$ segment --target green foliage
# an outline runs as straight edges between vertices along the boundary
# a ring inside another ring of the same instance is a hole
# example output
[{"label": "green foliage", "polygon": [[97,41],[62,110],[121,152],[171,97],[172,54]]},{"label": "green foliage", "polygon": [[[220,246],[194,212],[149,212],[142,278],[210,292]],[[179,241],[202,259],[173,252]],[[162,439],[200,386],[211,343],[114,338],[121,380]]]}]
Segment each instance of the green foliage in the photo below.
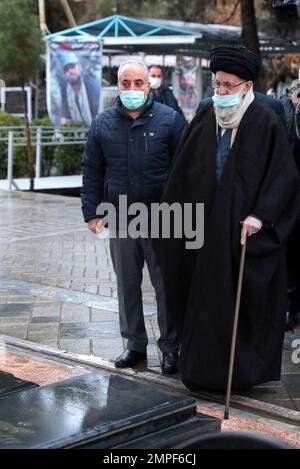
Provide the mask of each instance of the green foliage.
[{"label": "green foliage", "polygon": [[[49,146],[42,146],[41,151],[41,176],[50,176],[51,174],[51,170],[53,166],[54,162],[54,158],[55,146]],[[47,116],[42,117],[44,118],[36,118],[32,120],[32,126],[52,126],[52,124],[51,119]]]},{"label": "green foliage", "polygon": [[55,167],[59,175],[72,175],[81,173],[81,161],[83,150],[83,146],[79,145],[66,145],[60,146],[55,147],[54,167]]},{"label": "green foliage", "polygon": [[44,49],[44,45],[41,35],[35,10],[35,3],[31,0],[1,0],[0,5],[0,69],[3,75],[4,80],[8,80],[12,76],[17,78],[22,86],[33,78],[35,78],[40,66],[40,55]]},{"label": "green foliage", "polygon": [[[14,147],[13,164],[13,177],[16,178],[25,178],[29,177],[28,163],[27,154],[26,141],[27,140],[23,139],[19,142],[24,144],[24,146],[18,147]],[[33,156],[35,155],[35,151],[33,151]]]},{"label": "green foliage", "polygon": [[[81,170],[81,160],[83,152],[83,145],[50,145],[48,146],[42,146],[41,171],[41,176],[50,176],[51,174],[60,175],[67,175],[80,174]],[[20,178],[29,177],[26,144],[25,139],[21,139],[17,142],[23,144],[23,146],[14,146],[14,161],[13,174],[14,178]],[[9,129],[5,130],[1,129],[1,126],[23,126],[22,119],[0,111],[0,135],[7,137]],[[7,143],[0,141],[0,179],[5,179],[7,175]],[[49,117],[42,117],[44,118],[34,119],[31,124],[34,126],[47,126],[51,125],[51,121]],[[78,122],[70,122],[64,127],[77,128],[81,127],[85,128],[85,124]],[[33,145],[33,158],[35,158],[35,145]]]},{"label": "green foliage", "polygon": [[[214,8],[212,0],[152,0],[148,2],[144,0],[82,0],[78,1],[74,0],[69,2],[76,20],[78,24],[82,24],[116,14],[138,18],[177,19],[183,21],[201,21],[205,19],[205,8]],[[53,32],[69,28],[70,26],[63,11],[60,0],[45,0],[46,9],[47,25],[50,31]]]},{"label": "green foliage", "polygon": [[52,126],[52,124],[51,120],[49,116],[45,116],[41,118],[36,118],[32,120],[31,125],[34,126]]},{"label": "green foliage", "polygon": [[[36,12],[36,3],[32,0],[1,0],[0,5],[0,69],[4,79],[7,83],[11,79],[16,79],[23,89],[23,96],[25,120],[28,123],[28,115],[24,87],[31,79],[35,79],[40,67],[40,56],[44,49],[44,45],[39,27]],[[30,189],[33,190],[33,176],[34,170],[33,159],[29,136],[27,134],[27,148],[30,182]],[[19,150],[16,150],[16,155],[15,159],[17,166],[18,156]],[[23,169],[23,156],[22,158],[22,171]]]},{"label": "green foliage", "polygon": [[[54,160],[53,165],[59,175],[73,175],[81,173],[81,160],[83,152],[84,146],[76,144],[78,145],[63,145],[55,147],[54,155]],[[66,123],[65,127],[87,127],[81,122],[71,122],[67,124]]]},{"label": "green foliage", "polygon": [[[22,125],[22,121],[19,117],[13,116],[11,114],[1,111],[0,112],[0,127],[1,131],[0,132],[1,137],[7,137],[9,130],[2,130],[1,126],[18,126]],[[7,143],[3,141],[0,141],[0,179],[5,179],[7,175]]]},{"label": "green foliage", "polygon": [[23,122],[21,118],[18,117],[2,111],[0,111],[0,126],[21,126]]}]

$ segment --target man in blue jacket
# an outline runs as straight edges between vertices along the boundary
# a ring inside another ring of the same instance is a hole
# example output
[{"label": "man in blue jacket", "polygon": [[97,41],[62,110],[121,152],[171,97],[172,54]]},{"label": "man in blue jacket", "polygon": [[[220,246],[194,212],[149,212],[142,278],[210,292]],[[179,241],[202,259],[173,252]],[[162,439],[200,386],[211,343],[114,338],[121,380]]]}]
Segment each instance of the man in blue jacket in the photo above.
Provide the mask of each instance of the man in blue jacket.
[{"label": "man in blue jacket", "polygon": [[[183,116],[172,109],[155,101],[150,91],[149,73],[145,63],[135,60],[122,63],[118,71],[118,85],[119,95],[114,105],[95,117],[90,128],[82,162],[83,174],[83,185],[81,194],[83,214],[90,230],[95,233],[103,226],[97,207],[104,201],[112,203],[120,217],[125,215],[121,211],[120,196],[126,195],[128,205],[138,202],[148,207],[159,201],[168,176],[170,163],[186,127],[186,122]],[[176,334],[168,319],[165,302],[165,297],[161,274],[157,264],[150,237],[123,237],[110,237],[110,249],[117,280],[121,336],[127,340],[127,348],[115,361],[115,366],[120,368],[131,367],[145,360],[148,340],[144,322],[141,287],[143,266],[146,261],[156,296],[160,337],[157,343],[162,353],[162,373],[173,373],[177,371],[177,361],[179,346]]]},{"label": "man in blue jacket", "polygon": [[176,98],[173,93],[171,89],[163,83],[164,78],[164,74],[163,69],[160,65],[151,65],[149,68],[149,74],[150,86],[153,93],[156,101],[166,105],[183,114],[182,110],[179,105]]}]

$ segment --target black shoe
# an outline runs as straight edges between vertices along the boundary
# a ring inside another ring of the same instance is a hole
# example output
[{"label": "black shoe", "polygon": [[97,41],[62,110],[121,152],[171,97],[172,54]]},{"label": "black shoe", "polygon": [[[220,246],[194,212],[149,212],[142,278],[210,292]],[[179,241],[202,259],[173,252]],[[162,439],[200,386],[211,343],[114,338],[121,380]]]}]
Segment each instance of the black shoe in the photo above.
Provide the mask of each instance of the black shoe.
[{"label": "black shoe", "polygon": [[290,331],[294,332],[294,328],[300,323],[298,313],[293,313],[287,312],[286,321],[285,332]]},{"label": "black shoe", "polygon": [[114,363],[115,367],[120,368],[132,367],[137,364],[141,362],[146,360],[147,356],[146,352],[140,352],[126,349],[115,361]]},{"label": "black shoe", "polygon": [[163,354],[161,367],[162,371],[162,373],[167,374],[172,374],[177,372],[178,370],[177,364],[178,360],[178,353],[174,352],[164,352]]}]

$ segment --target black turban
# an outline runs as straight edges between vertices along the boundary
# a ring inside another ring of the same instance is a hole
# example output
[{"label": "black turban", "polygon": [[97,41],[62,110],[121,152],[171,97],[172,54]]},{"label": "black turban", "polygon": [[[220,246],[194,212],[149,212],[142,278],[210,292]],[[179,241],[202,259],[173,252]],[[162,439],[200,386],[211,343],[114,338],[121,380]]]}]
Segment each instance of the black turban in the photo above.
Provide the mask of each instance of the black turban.
[{"label": "black turban", "polygon": [[214,75],[217,71],[221,71],[236,75],[242,79],[247,80],[255,81],[258,75],[259,69],[259,61],[257,55],[250,51],[244,47],[218,46],[211,50],[210,59],[210,68]]}]

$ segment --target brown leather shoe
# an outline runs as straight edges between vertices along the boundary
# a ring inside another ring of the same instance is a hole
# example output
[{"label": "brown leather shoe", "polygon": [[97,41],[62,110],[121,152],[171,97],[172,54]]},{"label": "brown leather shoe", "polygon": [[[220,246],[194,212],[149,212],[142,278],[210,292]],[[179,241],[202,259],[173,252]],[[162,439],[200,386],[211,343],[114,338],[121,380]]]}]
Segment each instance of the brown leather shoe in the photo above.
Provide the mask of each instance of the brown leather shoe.
[{"label": "brown leather shoe", "polygon": [[178,353],[174,352],[164,352],[163,354],[161,367],[162,371],[162,373],[167,374],[172,374],[178,372],[177,361],[178,363]]},{"label": "brown leather shoe", "polygon": [[120,368],[132,367],[137,364],[141,362],[146,360],[147,356],[147,352],[140,352],[126,349],[115,361],[114,363],[115,367]]}]

